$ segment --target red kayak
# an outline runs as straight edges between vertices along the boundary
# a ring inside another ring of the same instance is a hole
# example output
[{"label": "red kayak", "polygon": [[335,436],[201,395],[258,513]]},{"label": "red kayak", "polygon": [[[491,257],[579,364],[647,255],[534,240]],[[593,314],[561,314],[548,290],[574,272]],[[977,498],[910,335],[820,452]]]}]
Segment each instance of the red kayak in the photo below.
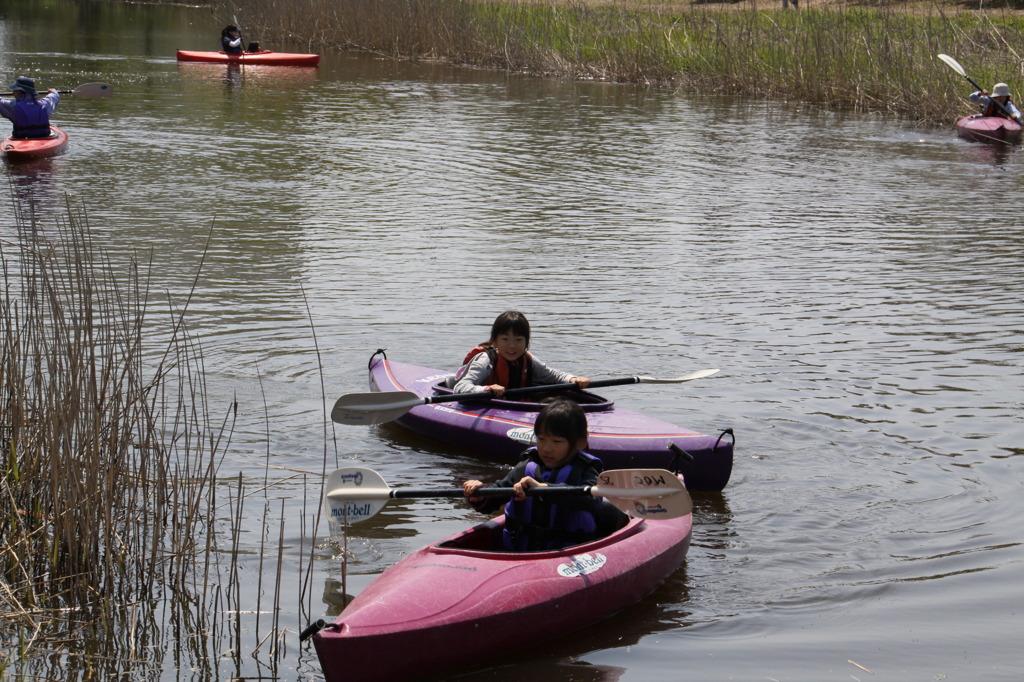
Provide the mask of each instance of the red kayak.
[{"label": "red kayak", "polygon": [[4,139],[2,145],[2,151],[8,159],[29,159],[56,155],[64,151],[68,143],[68,135],[63,131],[55,126],[51,126],[51,137],[27,139],[9,136]]},{"label": "red kayak", "polygon": [[1024,128],[1014,120],[999,116],[972,115],[964,117],[957,121],[956,128],[958,136],[968,141],[995,144],[1020,144]]},{"label": "red kayak", "polygon": [[231,64],[269,65],[290,66],[317,66],[320,57],[316,54],[286,53],[269,51],[262,51],[233,54],[222,52],[192,51],[177,50],[177,60],[185,62],[197,62]]},{"label": "red kayak", "polygon": [[692,530],[691,512],[673,519],[647,520],[633,517],[625,526],[601,539],[563,549],[536,553],[499,551],[503,517],[498,517],[415,552],[384,572],[348,605],[335,622],[312,636],[326,681],[396,680],[431,674],[474,663],[485,663],[497,654],[537,644],[608,617],[642,598],[679,568],[688,551]]}]

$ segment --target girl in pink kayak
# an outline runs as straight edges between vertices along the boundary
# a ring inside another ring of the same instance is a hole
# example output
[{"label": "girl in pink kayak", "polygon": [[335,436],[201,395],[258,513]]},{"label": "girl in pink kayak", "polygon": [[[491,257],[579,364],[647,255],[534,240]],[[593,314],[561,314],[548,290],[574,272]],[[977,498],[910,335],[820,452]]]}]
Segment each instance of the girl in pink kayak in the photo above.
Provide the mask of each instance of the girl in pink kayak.
[{"label": "girl in pink kayak", "polygon": [[500,497],[474,497],[474,493],[484,485],[480,480],[468,480],[463,483],[464,494],[475,509],[487,513],[495,511],[504,504],[505,521],[503,539],[504,548],[511,551],[541,551],[561,548],[589,541],[599,536],[599,525],[607,532],[608,518],[612,515],[611,527],[617,527],[625,521],[625,515],[599,497],[584,495],[546,499],[542,493],[527,496],[526,491],[532,488],[595,485],[603,467],[599,459],[584,451],[588,436],[586,415],[578,403],[565,399],[558,399],[546,405],[539,413],[534,428],[538,445],[525,451],[522,459],[495,487],[510,488],[514,497],[507,501]]}]

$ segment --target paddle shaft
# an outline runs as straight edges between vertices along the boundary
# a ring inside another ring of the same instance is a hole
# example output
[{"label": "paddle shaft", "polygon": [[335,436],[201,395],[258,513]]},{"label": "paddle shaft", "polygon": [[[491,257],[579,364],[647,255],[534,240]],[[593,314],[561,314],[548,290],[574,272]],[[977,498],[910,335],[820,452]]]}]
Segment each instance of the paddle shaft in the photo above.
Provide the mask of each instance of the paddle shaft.
[{"label": "paddle shaft", "polygon": [[[523,493],[529,497],[544,497],[555,498],[584,496],[605,497],[625,500],[643,497],[655,498],[661,495],[672,495],[681,493],[679,487],[644,488],[634,490],[597,485],[589,486],[548,485],[526,488]],[[463,497],[465,491],[461,488],[432,490],[420,489],[393,489],[388,492],[391,499],[413,498]],[[500,487],[478,488],[470,497],[510,497],[514,495],[512,488]]]},{"label": "paddle shaft", "polygon": [[[383,490],[379,489],[370,489],[362,490],[358,489],[346,489],[340,497],[347,500],[380,499],[446,498],[464,497],[464,488],[433,489],[420,489],[408,488]],[[596,486],[537,486],[526,489],[526,496],[532,496],[545,495],[555,497],[568,497],[590,495],[598,496],[598,490],[593,490]],[[489,497],[514,496],[513,488],[504,487],[492,487],[488,488],[479,488],[471,497]],[[616,489],[614,492],[623,492]],[[649,495],[649,491],[644,492]]]},{"label": "paddle shaft", "polygon": [[[626,469],[601,472],[596,485],[573,486],[557,485],[532,486],[524,491],[527,496],[545,498],[558,498],[587,495],[604,498],[613,505],[630,516],[644,518],[677,518],[692,512],[692,502],[681,479],[668,471],[656,469]],[[377,472],[363,467],[344,467],[331,472],[326,483],[324,499],[324,514],[333,521],[346,523],[361,521],[376,515],[390,499],[411,498],[465,498],[464,488],[430,489],[403,488],[391,489]],[[473,492],[471,498],[484,497],[512,497],[515,493],[511,487],[482,487]]]},{"label": "paddle shaft", "polygon": [[[331,413],[332,420],[338,423],[353,425],[375,425],[398,419],[415,407],[437,403],[486,401],[496,397],[493,391],[488,389],[480,391],[427,396],[420,396],[410,391],[378,392],[344,395],[336,401]],[[716,374],[719,369],[704,369],[681,377],[663,378],[636,376],[592,381],[585,389],[573,382],[506,389],[501,398],[530,394],[556,392],[570,390],[581,391],[597,387],[644,383],[682,383]]]},{"label": "paddle shaft", "polygon": [[[654,497],[677,494],[686,491],[682,484],[674,485],[666,484],[658,487],[624,488],[599,484],[579,486],[556,485],[536,486],[525,489],[525,496],[569,497],[582,496],[625,498]],[[351,501],[368,500],[440,498],[465,497],[463,488],[427,489],[406,488],[394,489],[371,488],[348,488],[328,494],[332,497]],[[491,497],[514,496],[514,490],[509,487],[480,487],[470,497]]]},{"label": "paddle shaft", "polygon": [[[459,488],[433,490],[423,489],[393,489],[389,491],[389,497],[393,499],[411,498],[460,497],[464,496],[464,490]],[[550,486],[542,487],[538,486],[526,489],[525,494],[529,496],[543,495],[562,497],[581,496],[591,494],[592,486]],[[488,497],[511,496],[515,494],[511,488],[491,487],[489,488],[480,488],[473,493],[472,497]]]},{"label": "paddle shaft", "polygon": [[[538,385],[516,388],[506,389],[502,397],[519,396],[553,391],[576,390],[584,390],[576,383],[571,382],[559,384]],[[477,392],[465,393],[455,393],[451,394],[425,397],[422,404],[431,404],[443,402],[466,401],[491,399],[495,397],[494,391],[489,390]],[[641,377],[630,377],[593,381],[589,383],[587,389],[641,383]]]}]

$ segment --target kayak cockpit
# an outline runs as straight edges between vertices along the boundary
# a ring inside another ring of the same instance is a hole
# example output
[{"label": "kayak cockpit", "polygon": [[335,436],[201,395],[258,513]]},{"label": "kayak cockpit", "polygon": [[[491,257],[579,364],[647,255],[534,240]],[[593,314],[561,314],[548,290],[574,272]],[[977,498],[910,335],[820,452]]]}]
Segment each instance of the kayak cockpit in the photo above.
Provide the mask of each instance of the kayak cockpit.
[{"label": "kayak cockpit", "polygon": [[542,552],[509,552],[503,544],[504,517],[500,516],[472,527],[463,532],[436,545],[432,549],[438,551],[452,551],[462,554],[505,554],[511,557],[538,556],[556,554],[573,554],[615,542],[641,531],[645,526],[643,519],[631,519],[625,514],[610,503],[605,502],[598,520],[598,538],[580,544]]},{"label": "kayak cockpit", "polygon": [[[555,390],[532,394],[529,400],[510,400],[498,398],[493,398],[487,401],[488,406],[500,409],[520,411],[538,412],[550,398],[556,397],[569,399],[579,403],[585,412],[605,411],[613,408],[614,402],[596,394],[581,390]],[[433,384],[434,395],[449,395],[455,392],[446,386],[446,380]]]}]

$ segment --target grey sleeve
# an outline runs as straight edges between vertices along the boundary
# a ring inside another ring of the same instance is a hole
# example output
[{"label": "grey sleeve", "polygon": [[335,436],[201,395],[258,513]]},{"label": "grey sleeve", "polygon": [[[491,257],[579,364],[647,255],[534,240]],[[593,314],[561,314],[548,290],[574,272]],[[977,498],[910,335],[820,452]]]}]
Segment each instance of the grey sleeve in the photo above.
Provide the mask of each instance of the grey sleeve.
[{"label": "grey sleeve", "polygon": [[487,383],[492,371],[490,359],[487,353],[479,353],[472,359],[463,375],[455,385],[453,389],[455,393],[465,393],[486,391],[489,384]]}]

